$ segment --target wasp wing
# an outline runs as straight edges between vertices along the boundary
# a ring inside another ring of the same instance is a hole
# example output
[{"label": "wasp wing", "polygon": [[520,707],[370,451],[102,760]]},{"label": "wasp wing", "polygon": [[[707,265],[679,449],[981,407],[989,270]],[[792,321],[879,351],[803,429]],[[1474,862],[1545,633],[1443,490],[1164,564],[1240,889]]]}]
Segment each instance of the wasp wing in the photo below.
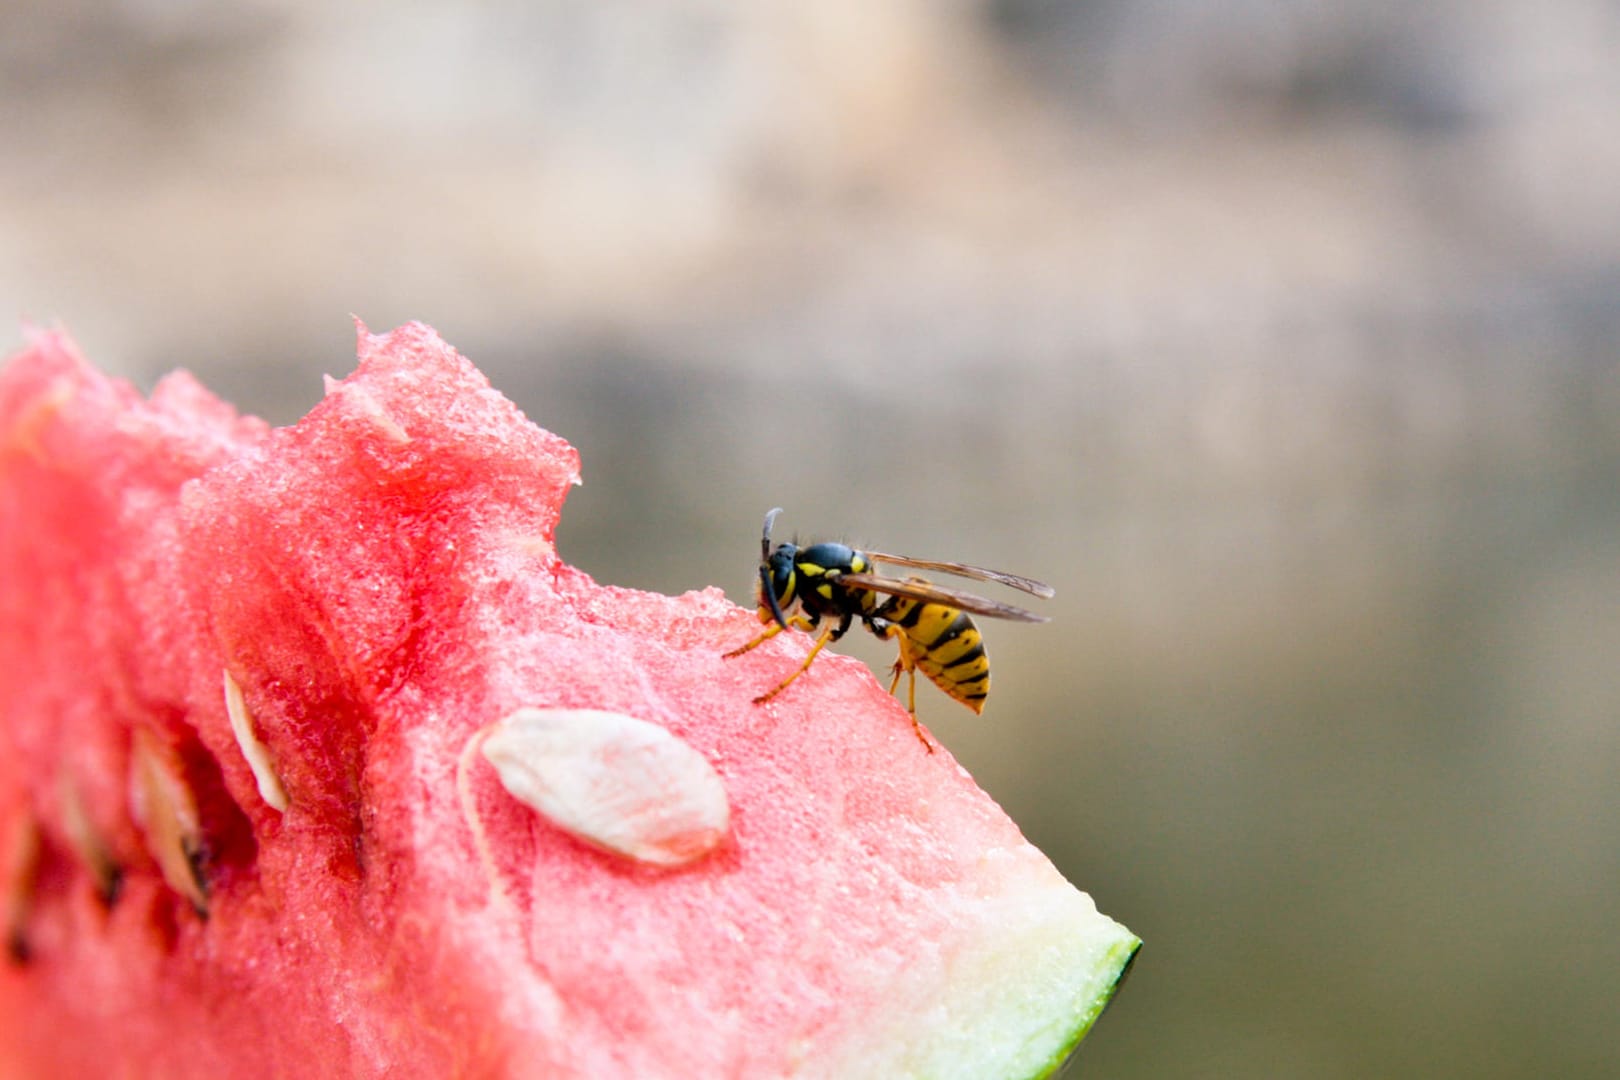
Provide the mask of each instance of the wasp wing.
[{"label": "wasp wing", "polygon": [[917,559],[909,557],[872,551],[864,551],[875,561],[942,572],[973,579],[993,582],[1009,586],[1042,598],[1050,598],[1056,594],[1052,587],[1042,582],[1022,576],[961,563]]},{"label": "wasp wing", "polygon": [[1024,622],[1047,622],[1048,617],[1011,605],[959,591],[939,587],[927,582],[899,580],[866,574],[844,573],[833,579],[841,586],[868,590],[951,607],[975,614]]}]

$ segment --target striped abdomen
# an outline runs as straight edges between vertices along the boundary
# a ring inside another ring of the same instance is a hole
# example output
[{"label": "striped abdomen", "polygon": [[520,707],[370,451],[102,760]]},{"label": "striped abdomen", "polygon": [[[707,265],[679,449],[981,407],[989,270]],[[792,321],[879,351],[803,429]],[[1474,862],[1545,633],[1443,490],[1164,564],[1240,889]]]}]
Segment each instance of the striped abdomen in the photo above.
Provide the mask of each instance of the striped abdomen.
[{"label": "striped abdomen", "polygon": [[950,606],[895,596],[883,606],[881,617],[900,630],[901,667],[915,666],[946,694],[978,713],[982,712],[989,688],[989,664],[980,633],[969,614]]}]

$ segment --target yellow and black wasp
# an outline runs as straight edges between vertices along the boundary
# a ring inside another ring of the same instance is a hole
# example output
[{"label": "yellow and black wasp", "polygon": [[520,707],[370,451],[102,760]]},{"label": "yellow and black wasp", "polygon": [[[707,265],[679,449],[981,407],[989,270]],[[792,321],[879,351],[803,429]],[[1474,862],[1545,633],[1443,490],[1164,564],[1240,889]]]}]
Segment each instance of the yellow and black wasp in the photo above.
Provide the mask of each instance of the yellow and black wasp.
[{"label": "yellow and black wasp", "polygon": [[1009,586],[1046,599],[1054,595],[1052,588],[1030,578],[958,563],[924,560],[856,549],[837,542],[822,542],[800,548],[795,542],[771,546],[771,530],[780,507],[765,515],[758,589],[759,619],[769,625],[749,642],[723,655],[728,658],[742,655],[786,629],[815,630],[824,617],[830,620],[799,667],[754,702],[759,705],[774,698],[806,671],[826,644],[839,640],[857,618],[879,639],[898,639],[899,652],[889,692],[894,693],[903,674],[910,677],[907,705],[916,734],[931,753],[933,749],[917,720],[915,700],[916,672],[919,668],[941,691],[980,714],[989,690],[989,661],[972,614],[1026,622],[1046,622],[1048,618],[1015,606],[934,585],[922,577],[890,578],[873,573],[875,564],[883,563],[936,571]]}]

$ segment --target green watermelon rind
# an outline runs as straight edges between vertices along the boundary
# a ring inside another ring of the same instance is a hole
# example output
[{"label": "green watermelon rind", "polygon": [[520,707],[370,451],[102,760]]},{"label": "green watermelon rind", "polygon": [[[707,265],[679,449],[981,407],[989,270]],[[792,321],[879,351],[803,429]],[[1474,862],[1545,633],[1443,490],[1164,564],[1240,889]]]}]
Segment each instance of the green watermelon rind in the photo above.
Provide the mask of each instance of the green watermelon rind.
[{"label": "green watermelon rind", "polygon": [[1132,936],[1131,940],[1116,945],[1108,951],[1105,962],[1099,970],[1099,975],[1112,970],[1112,976],[1106,978],[1106,984],[1098,989],[1089,1007],[1081,1013],[1063,1048],[1035,1073],[1029,1074],[1028,1080],[1043,1080],[1058,1075],[1074,1056],[1079,1046],[1096,1022],[1101,1017],[1128,976],[1142,945],[1141,940]]},{"label": "green watermelon rind", "polygon": [[843,1039],[835,1038],[789,1073],[802,1078],[892,1077],[916,1080],[1023,1080],[1052,1076],[1059,1071],[1113,998],[1142,941],[1127,928],[1096,910],[1090,899],[1063,880],[1050,865],[1024,865],[1017,886],[998,896],[981,896],[962,911],[961,937],[928,960],[920,949],[905,972],[889,983],[883,1003]]}]

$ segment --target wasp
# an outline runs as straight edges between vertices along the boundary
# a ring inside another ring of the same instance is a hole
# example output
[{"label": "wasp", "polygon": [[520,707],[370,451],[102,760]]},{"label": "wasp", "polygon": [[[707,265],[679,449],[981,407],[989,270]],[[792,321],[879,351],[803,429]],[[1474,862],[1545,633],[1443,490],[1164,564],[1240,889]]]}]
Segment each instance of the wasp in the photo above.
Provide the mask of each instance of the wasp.
[{"label": "wasp", "polygon": [[916,673],[919,669],[944,693],[980,714],[989,691],[990,664],[972,614],[1024,622],[1046,622],[1048,618],[1022,608],[935,585],[923,577],[891,578],[874,572],[878,563],[942,572],[976,580],[999,583],[1045,599],[1055,595],[1052,587],[1030,578],[959,563],[934,561],[861,550],[836,542],[819,542],[806,547],[787,542],[771,547],[772,525],[782,510],[775,507],[764,518],[758,588],[759,620],[768,626],[749,642],[724,654],[725,658],[740,656],[789,628],[811,632],[828,619],[801,665],[773,688],[752,700],[758,705],[772,700],[804,673],[827,644],[838,641],[857,619],[881,640],[897,640],[899,653],[892,670],[891,694],[897,690],[902,676],[909,676],[907,706],[916,734],[930,753],[933,748],[917,719],[915,699]]}]

